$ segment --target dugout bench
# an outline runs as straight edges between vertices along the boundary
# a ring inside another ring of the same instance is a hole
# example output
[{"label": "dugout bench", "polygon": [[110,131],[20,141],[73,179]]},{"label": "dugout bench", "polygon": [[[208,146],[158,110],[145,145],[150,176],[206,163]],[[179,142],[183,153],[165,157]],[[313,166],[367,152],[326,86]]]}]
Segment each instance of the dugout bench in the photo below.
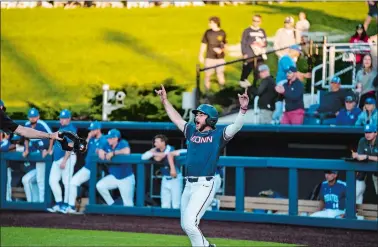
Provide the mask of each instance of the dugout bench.
[{"label": "dugout bench", "polygon": [[[253,210],[265,210],[270,211],[274,214],[282,214],[287,215],[289,211],[289,199],[283,199],[260,197],[244,197],[244,204],[245,212],[253,212]],[[356,209],[358,215],[363,216],[367,220],[378,220],[378,205],[374,204],[360,204],[362,205],[357,205]],[[320,202],[315,200],[298,200],[298,215],[300,216],[304,214],[308,215],[317,211],[320,205]],[[220,208],[229,210],[230,209],[234,210],[236,206],[236,196],[219,196],[216,198],[220,200]]]}]

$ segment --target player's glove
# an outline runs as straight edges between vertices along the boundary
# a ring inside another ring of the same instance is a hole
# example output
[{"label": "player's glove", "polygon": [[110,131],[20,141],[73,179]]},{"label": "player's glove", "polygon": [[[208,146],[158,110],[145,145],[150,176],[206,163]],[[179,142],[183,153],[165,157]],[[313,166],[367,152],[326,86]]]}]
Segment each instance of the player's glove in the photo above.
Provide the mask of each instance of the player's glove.
[{"label": "player's glove", "polygon": [[[63,150],[67,151],[80,152],[82,153],[86,151],[87,144],[86,140],[80,137],[76,134],[72,132],[68,131],[62,131],[58,133],[58,136],[63,139],[61,140],[59,140]],[[67,138],[71,140],[73,142],[73,146],[70,146],[67,140]]]}]

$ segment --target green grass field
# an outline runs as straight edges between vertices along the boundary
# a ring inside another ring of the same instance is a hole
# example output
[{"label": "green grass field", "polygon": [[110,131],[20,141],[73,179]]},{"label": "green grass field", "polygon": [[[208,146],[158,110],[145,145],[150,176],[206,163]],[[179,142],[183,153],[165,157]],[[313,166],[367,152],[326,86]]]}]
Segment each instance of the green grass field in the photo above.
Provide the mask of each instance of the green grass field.
[{"label": "green grass field", "polygon": [[[1,227],[1,246],[190,246],[190,242],[186,236],[165,235],[138,233],[103,231],[75,230],[59,229],[31,228],[9,227]],[[214,239],[209,239],[210,241],[218,246],[296,246],[294,245],[267,242],[248,241],[240,240],[220,239],[216,238]]]},{"label": "green grass field", "polygon": [[[311,31],[330,31],[352,35],[356,24],[362,22],[367,12],[367,8],[364,2],[345,3],[329,2],[320,2],[316,3],[285,3],[281,5],[251,5],[222,7],[216,6],[177,8],[125,9],[19,9],[1,10],[1,98],[6,102],[9,111],[15,111],[26,107],[26,101],[41,102],[52,105],[87,107],[92,92],[91,87],[107,83],[113,87],[129,84],[138,85],[149,89],[166,79],[171,78],[189,90],[195,85],[195,70],[201,38],[206,28],[209,16],[216,15],[221,18],[221,26],[227,32],[229,44],[237,44],[240,40],[243,29],[249,26],[253,13],[260,13],[263,18],[263,27],[269,36],[273,36],[278,28],[282,27],[284,17],[288,15],[296,16],[301,11],[305,11],[312,25]],[[240,74],[241,65],[227,66],[226,73],[228,82],[236,82]],[[274,66],[277,62],[273,59],[268,62]],[[371,30],[375,30],[375,26],[371,23]],[[227,60],[236,59],[228,57]]]}]

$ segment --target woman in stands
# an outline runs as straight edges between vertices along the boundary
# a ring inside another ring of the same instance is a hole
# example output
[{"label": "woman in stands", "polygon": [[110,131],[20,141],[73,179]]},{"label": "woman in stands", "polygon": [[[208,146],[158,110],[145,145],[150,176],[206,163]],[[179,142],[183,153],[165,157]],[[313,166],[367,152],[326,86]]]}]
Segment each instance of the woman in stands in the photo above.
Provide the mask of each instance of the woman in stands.
[{"label": "woman in stands", "polygon": [[364,126],[368,124],[370,124],[377,125],[378,117],[378,112],[376,108],[376,100],[373,98],[367,98],[365,101],[364,107],[363,108],[363,112],[361,112],[355,124],[357,126]]},{"label": "woman in stands", "polygon": [[373,68],[372,61],[372,57],[370,54],[366,54],[363,58],[363,62],[361,70],[359,70],[356,76],[357,85],[356,92],[359,93],[360,98],[359,102],[359,106],[361,109],[364,105],[365,100],[368,98],[374,98],[375,100],[375,89],[373,85],[374,80],[377,75],[377,71]]},{"label": "woman in stands", "polygon": [[[369,38],[367,34],[363,25],[361,24],[360,24],[356,26],[356,31],[354,35],[350,38],[349,42],[352,43],[368,43],[368,40]],[[357,69],[359,69],[361,68],[362,58],[362,54],[356,53],[355,57],[356,59],[356,65]]]}]

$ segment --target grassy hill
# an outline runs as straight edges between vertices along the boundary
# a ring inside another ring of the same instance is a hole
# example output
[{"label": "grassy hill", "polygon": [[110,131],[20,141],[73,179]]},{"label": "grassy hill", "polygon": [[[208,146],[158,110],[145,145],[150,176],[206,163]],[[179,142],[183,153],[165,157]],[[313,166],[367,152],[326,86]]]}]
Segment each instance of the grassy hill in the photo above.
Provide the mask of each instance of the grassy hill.
[{"label": "grassy hill", "polygon": [[[221,7],[215,6],[179,8],[123,9],[19,9],[1,10],[1,98],[7,103],[9,111],[24,109],[27,101],[34,102],[42,102],[47,104],[83,108],[87,107],[94,87],[99,91],[102,83],[107,83],[114,87],[122,85],[138,85],[143,88],[151,89],[165,79],[171,78],[189,90],[195,85],[195,71],[200,43],[209,16],[215,15],[220,16],[222,28],[227,32],[229,44],[240,43],[241,33],[251,22],[251,18],[254,13],[260,13],[263,17],[263,24],[268,36],[273,36],[276,30],[282,26],[284,17],[290,15],[296,16],[301,11],[305,11],[312,25],[310,31],[331,31],[341,33],[353,34],[356,24],[362,22],[367,12],[367,8],[364,2],[348,3],[320,3],[285,3],[281,5],[258,5]],[[237,64],[226,68],[227,80],[235,84],[239,77],[241,65]],[[273,60],[269,61],[272,65],[277,62]],[[227,60],[235,59],[228,56]]]}]

